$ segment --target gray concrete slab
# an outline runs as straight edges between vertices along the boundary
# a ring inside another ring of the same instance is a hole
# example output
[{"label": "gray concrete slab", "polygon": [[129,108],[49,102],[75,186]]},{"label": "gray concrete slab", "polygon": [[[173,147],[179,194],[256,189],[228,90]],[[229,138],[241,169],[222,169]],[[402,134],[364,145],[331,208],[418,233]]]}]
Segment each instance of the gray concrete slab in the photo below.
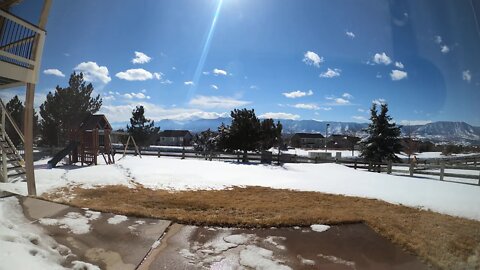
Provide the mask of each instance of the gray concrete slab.
[{"label": "gray concrete slab", "polygon": [[21,200],[26,217],[43,227],[46,233],[59,243],[70,248],[75,255],[68,258],[66,265],[75,260],[85,261],[97,265],[102,269],[111,269],[120,270],[135,269],[149,251],[156,240],[161,237],[170,224],[170,221],[154,219],[129,217],[128,218],[120,217],[110,213],[101,213],[52,203],[30,198]]},{"label": "gray concrete slab", "polygon": [[335,226],[324,232],[313,231],[309,228],[251,229],[236,229],[208,228],[173,224],[162,240],[162,244],[154,250],[139,268],[143,270],[150,269],[253,269],[307,269],[409,269],[430,269],[414,255],[409,254],[376,233],[365,224],[358,224]]},{"label": "gray concrete slab", "polygon": [[25,216],[31,220],[36,220],[41,218],[50,217],[68,209],[69,207],[65,205],[55,203],[28,197],[19,197],[20,200],[23,206]]}]

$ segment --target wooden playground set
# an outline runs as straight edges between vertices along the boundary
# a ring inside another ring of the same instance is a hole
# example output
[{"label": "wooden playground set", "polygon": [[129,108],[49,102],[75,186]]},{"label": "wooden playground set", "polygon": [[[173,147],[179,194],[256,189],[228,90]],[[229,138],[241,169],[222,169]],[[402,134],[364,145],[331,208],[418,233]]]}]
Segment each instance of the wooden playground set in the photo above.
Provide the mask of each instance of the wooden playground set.
[{"label": "wooden playground set", "polygon": [[70,143],[53,157],[48,163],[53,167],[68,154],[69,164],[81,162],[81,165],[98,165],[97,157],[101,154],[104,159],[106,164],[115,164],[114,151],[112,147],[110,135],[113,129],[104,115],[91,115],[80,124],[78,128],[71,129],[69,132],[69,139]]}]

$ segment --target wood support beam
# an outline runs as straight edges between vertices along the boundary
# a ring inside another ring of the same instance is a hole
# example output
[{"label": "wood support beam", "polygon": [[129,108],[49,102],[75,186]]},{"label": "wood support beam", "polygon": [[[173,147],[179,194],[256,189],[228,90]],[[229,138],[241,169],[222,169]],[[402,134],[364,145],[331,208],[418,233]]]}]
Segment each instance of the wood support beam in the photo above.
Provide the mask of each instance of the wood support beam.
[{"label": "wood support beam", "polygon": [[33,158],[33,109],[35,90],[35,84],[28,83],[26,89],[26,93],[24,115],[24,126],[25,148],[25,166],[27,182],[28,196],[37,196],[36,187],[34,171]]}]

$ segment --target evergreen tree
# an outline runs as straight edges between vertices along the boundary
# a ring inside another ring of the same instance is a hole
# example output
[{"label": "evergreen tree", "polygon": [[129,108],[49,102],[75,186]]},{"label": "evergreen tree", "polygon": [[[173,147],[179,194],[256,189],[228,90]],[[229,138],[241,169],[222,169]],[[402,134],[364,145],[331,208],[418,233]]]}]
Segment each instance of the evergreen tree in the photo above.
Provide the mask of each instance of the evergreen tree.
[{"label": "evergreen tree", "polygon": [[389,123],[392,119],[388,114],[388,108],[387,104],[382,104],[380,114],[378,114],[376,104],[373,104],[371,110],[371,116],[370,118],[371,122],[366,130],[368,133],[368,137],[361,142],[361,157],[370,162],[371,163],[381,163],[385,161],[397,161],[401,160],[396,155],[396,153],[400,153],[401,149],[401,144],[399,139],[400,133],[400,128],[394,123]]},{"label": "evergreen tree", "polygon": [[256,116],[253,109],[252,110],[242,109],[243,110],[234,109],[231,113],[232,122],[231,126],[224,128],[220,136],[221,140],[222,140],[221,144],[225,149],[230,150],[239,150],[243,151],[243,162],[247,162],[248,160],[247,152],[258,149],[258,143],[260,139],[260,121]]},{"label": "evergreen tree", "polygon": [[[9,102],[7,102],[5,106],[10,115],[22,132],[24,131],[23,122],[24,124],[24,106],[16,94]],[[22,143],[19,135],[18,135],[10,121],[6,120],[6,127],[5,127],[7,135],[8,135],[15,146],[19,146]],[[34,110],[34,115],[33,125],[34,136],[38,130],[38,116]]]},{"label": "evergreen tree", "polygon": [[267,150],[275,146],[279,146],[281,143],[282,138],[281,135],[282,130],[282,126],[280,122],[274,123],[273,119],[265,119],[261,121],[260,130],[260,140],[259,142],[261,151],[262,150]]},{"label": "evergreen tree", "polygon": [[208,129],[204,131],[203,130],[200,134],[196,134],[193,140],[193,142],[194,150],[197,151],[202,152],[206,159],[207,154],[208,154],[216,149],[217,135],[209,129]]},{"label": "evergreen tree", "polygon": [[62,145],[68,138],[69,129],[77,128],[83,120],[90,115],[96,113],[100,108],[102,104],[102,100],[98,94],[95,98],[91,96],[94,89],[91,83],[87,84],[84,80],[83,73],[71,73],[69,81],[69,86],[64,88],[57,85],[54,93],[49,92],[45,101],[40,107],[40,114],[42,118],[41,125],[41,134],[43,142],[49,145]]},{"label": "evergreen tree", "polygon": [[147,146],[151,143],[156,139],[159,132],[160,128],[154,126],[154,121],[146,118],[144,114],[145,112],[144,107],[140,105],[135,108],[132,112],[132,116],[130,119],[130,125],[127,125],[127,132],[135,139],[136,143],[140,146]]}]

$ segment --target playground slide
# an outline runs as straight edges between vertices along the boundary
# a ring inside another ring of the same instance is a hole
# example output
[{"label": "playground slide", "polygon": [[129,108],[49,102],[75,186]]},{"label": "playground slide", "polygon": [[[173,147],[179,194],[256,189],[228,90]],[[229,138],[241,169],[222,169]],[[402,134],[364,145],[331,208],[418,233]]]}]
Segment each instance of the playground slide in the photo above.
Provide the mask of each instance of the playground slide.
[{"label": "playground slide", "polygon": [[78,144],[78,142],[74,141],[72,141],[72,142],[59,152],[50,160],[48,162],[49,167],[51,168],[55,168],[57,164],[60,160],[71,152]]}]

